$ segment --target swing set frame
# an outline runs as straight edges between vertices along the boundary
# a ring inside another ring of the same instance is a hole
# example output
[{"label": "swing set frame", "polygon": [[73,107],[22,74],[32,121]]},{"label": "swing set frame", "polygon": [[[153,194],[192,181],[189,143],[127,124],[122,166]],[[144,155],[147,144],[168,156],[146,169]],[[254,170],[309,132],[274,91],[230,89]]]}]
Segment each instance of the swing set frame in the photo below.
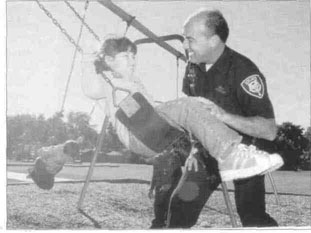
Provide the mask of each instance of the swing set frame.
[{"label": "swing set frame", "polygon": [[[97,41],[100,41],[100,37],[95,32],[85,21],[87,11],[90,1],[98,3],[111,11],[125,21],[127,25],[124,36],[131,25],[147,37],[134,41],[136,45],[148,43],[154,43],[161,47],[171,54],[175,56],[177,61],[177,71],[178,69],[179,59],[187,63],[187,59],[185,55],[167,43],[166,41],[173,40],[177,40],[183,43],[183,37],[175,34],[172,35],[158,36],[137,20],[136,17],[129,14],[110,0],[74,0],[76,1],[85,2],[83,15],[81,16],[67,0],[62,0],[77,17],[81,22],[79,33],[77,40],[74,40],[45,7],[41,2],[50,2],[47,0],[23,0],[26,1],[35,1],[41,9],[61,31],[74,46],[75,49],[69,74],[67,79],[65,91],[60,112],[63,112],[70,82],[75,63],[76,57],[78,52],[83,53],[83,49],[79,45],[84,26],[94,36]],[[96,149],[87,174],[84,185],[81,191],[77,205],[78,211],[90,220],[96,228],[101,228],[99,223],[93,218],[86,213],[83,209],[83,202],[88,188],[98,155],[105,139],[105,133],[108,126],[108,118],[106,116],[103,122],[100,134],[96,144]],[[221,185],[224,198],[229,214],[232,226],[236,227],[238,226],[235,217],[231,201],[230,200],[226,183],[222,181]],[[276,187],[271,173],[267,173],[272,185],[277,204],[279,204],[279,200]],[[179,187],[186,178],[184,174],[179,183]],[[178,73],[177,76],[177,83],[176,87],[178,91]],[[107,81],[111,86],[112,84],[107,77]],[[168,221],[169,223],[170,212],[168,214]],[[10,2],[14,2],[16,0],[9,0]],[[175,193],[173,192],[171,200]]]}]

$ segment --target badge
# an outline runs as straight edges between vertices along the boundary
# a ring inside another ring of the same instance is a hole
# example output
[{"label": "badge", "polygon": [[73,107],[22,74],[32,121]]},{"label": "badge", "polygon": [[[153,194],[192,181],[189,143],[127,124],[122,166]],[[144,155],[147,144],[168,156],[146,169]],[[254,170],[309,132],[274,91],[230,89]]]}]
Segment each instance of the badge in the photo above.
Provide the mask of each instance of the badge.
[{"label": "badge", "polygon": [[242,87],[244,91],[250,95],[260,99],[264,96],[264,85],[262,80],[259,75],[251,75],[243,80],[241,84]]},{"label": "badge", "polygon": [[227,93],[224,87],[222,86],[217,86],[219,87],[215,88],[216,91],[224,95],[227,94]]}]

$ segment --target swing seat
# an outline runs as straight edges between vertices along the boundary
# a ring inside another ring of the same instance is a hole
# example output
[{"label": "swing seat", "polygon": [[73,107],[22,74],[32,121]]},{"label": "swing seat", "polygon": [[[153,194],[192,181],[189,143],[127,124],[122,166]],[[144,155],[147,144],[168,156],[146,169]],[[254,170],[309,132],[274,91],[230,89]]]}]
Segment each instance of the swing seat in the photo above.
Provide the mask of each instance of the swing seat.
[{"label": "swing seat", "polygon": [[115,116],[133,135],[145,145],[156,153],[160,153],[167,149],[170,145],[180,138],[184,133],[183,131],[173,126],[165,119],[161,116],[141,93],[135,91],[135,93],[128,95],[120,104]]}]

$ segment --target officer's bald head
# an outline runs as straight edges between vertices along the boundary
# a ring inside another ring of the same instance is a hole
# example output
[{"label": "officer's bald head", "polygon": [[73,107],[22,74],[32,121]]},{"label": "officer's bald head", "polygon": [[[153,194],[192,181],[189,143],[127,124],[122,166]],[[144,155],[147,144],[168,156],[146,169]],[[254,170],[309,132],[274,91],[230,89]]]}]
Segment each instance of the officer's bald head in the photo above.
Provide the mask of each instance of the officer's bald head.
[{"label": "officer's bald head", "polygon": [[193,25],[194,24],[201,24],[205,26],[206,32],[207,35],[210,36],[210,34],[214,34],[218,35],[222,42],[226,43],[229,34],[229,30],[228,25],[225,19],[222,14],[219,10],[200,9],[200,10],[194,13],[188,17],[184,24],[184,27]]}]

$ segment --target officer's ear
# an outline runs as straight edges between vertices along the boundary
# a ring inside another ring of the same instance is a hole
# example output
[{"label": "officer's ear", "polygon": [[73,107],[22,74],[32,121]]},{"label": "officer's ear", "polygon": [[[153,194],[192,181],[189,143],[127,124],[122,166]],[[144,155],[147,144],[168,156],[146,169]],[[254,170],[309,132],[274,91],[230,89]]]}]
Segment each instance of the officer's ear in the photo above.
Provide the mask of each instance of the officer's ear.
[{"label": "officer's ear", "polygon": [[210,39],[210,43],[212,47],[216,47],[222,42],[220,38],[217,34],[214,34]]}]

